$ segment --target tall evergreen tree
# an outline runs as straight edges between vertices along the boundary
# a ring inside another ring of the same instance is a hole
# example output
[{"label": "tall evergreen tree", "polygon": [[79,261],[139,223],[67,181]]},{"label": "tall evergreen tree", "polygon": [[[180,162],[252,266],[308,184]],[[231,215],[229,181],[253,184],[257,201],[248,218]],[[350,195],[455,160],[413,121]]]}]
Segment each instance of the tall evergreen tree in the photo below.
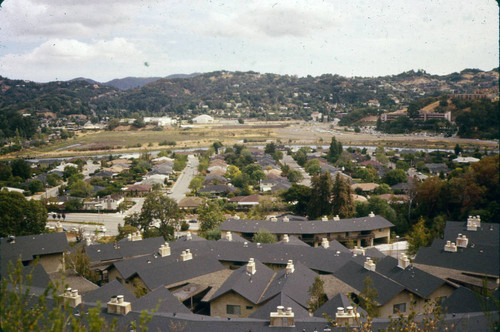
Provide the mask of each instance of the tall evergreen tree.
[{"label": "tall evergreen tree", "polygon": [[346,218],[351,217],[355,214],[355,205],[352,196],[352,190],[349,184],[341,178],[340,173],[337,173],[335,180],[333,184],[332,193],[332,211],[334,215],[338,215],[342,218]]},{"label": "tall evergreen tree", "polygon": [[337,142],[335,136],[333,136],[331,140],[329,151],[326,158],[329,162],[334,163],[337,161],[341,154],[343,150],[343,148],[341,142]]},{"label": "tall evergreen tree", "polygon": [[311,181],[311,193],[310,200],[308,206],[308,215],[310,219],[316,219],[324,215],[331,215],[331,206],[332,180],[329,172],[325,172],[324,174],[314,176]]}]

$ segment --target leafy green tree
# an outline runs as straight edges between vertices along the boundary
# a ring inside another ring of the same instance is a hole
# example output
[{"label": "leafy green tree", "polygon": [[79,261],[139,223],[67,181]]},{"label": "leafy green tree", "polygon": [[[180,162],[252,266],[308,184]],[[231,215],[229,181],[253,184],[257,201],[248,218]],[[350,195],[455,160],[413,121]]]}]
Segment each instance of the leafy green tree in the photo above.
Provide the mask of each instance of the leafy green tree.
[{"label": "leafy green tree", "polygon": [[62,179],[59,175],[54,173],[51,173],[47,175],[46,180],[49,187],[53,187],[57,186]]},{"label": "leafy green tree", "polygon": [[13,176],[12,173],[11,167],[7,164],[4,164],[0,165],[0,181],[7,181]]},{"label": "leafy green tree", "polygon": [[274,142],[269,142],[271,143],[266,144],[265,149],[265,153],[268,154],[272,155],[272,154],[276,152],[276,146]]},{"label": "leafy green tree", "polygon": [[200,236],[208,240],[216,241],[220,239],[221,237],[221,231],[217,228],[213,229],[210,229],[206,231],[202,231],[200,232]]},{"label": "leafy green tree", "polygon": [[69,165],[64,168],[63,175],[64,179],[67,179],[74,175],[79,173],[77,168],[73,166],[69,166]]},{"label": "leafy green tree", "polygon": [[214,149],[215,153],[218,153],[219,149],[223,147],[223,144],[219,141],[217,141],[213,143],[212,146]]},{"label": "leafy green tree", "polygon": [[332,137],[328,153],[326,158],[329,162],[334,163],[337,161],[340,156],[341,152],[342,154],[343,148],[341,142],[337,142],[337,141],[334,135]]},{"label": "leafy green tree", "polygon": [[137,227],[131,226],[132,225],[127,225],[121,226],[119,223],[118,228],[119,233],[116,237],[116,241],[119,241],[126,238],[129,234],[133,234],[137,232],[138,231]]},{"label": "leafy green tree", "polygon": [[391,186],[399,183],[406,182],[407,178],[405,171],[401,169],[397,169],[395,170],[391,170],[386,173],[383,178],[383,182]]},{"label": "leafy green tree", "polygon": [[25,180],[31,177],[31,169],[29,165],[25,160],[21,159],[17,159],[13,161],[12,160],[10,167],[11,167],[12,175],[14,176],[18,176],[24,180]]},{"label": "leafy green tree", "polygon": [[251,240],[255,243],[276,243],[277,241],[277,236],[274,234],[264,229],[259,229],[257,233],[256,232]]},{"label": "leafy green tree", "polygon": [[207,231],[211,229],[217,229],[222,222],[225,221],[224,211],[218,201],[211,201],[199,210],[200,230],[203,231]]},{"label": "leafy green tree", "polygon": [[240,170],[237,166],[231,165],[229,165],[224,176],[229,179],[233,179],[238,176],[241,175],[241,171]]},{"label": "leafy green tree", "polygon": [[310,219],[316,219],[324,215],[330,215],[332,211],[331,201],[332,195],[332,186],[333,188],[331,177],[329,172],[322,173],[324,174],[314,176],[311,181],[311,193],[307,211]]},{"label": "leafy green tree", "polygon": [[388,194],[392,193],[392,189],[391,188],[388,184],[383,183],[378,186],[380,187],[375,188],[374,193],[378,195],[384,194]]},{"label": "leafy green tree", "polygon": [[36,179],[36,180],[29,181],[28,188],[31,193],[31,194],[35,194],[37,192],[41,192],[45,189],[43,184],[41,180]]},{"label": "leafy green tree", "polygon": [[355,211],[355,207],[354,202],[352,196],[352,190],[349,184],[337,173],[335,181],[332,188],[332,214],[338,215],[342,218],[346,218],[354,216]]},{"label": "leafy green tree", "polygon": [[21,235],[38,234],[44,231],[47,221],[47,209],[40,201],[32,200],[28,201],[22,194],[13,192],[2,192],[0,194],[0,211],[3,211],[0,215],[0,237],[5,237],[11,235]]},{"label": "leafy green tree", "polygon": [[195,176],[191,181],[188,188],[195,192],[202,188],[204,179],[203,176]]},{"label": "leafy green tree", "polygon": [[302,173],[298,170],[291,170],[290,172],[289,170],[287,177],[290,182],[295,183],[300,182],[303,178],[303,177]]},{"label": "leafy green tree", "polygon": [[380,317],[380,309],[376,303],[376,299],[379,295],[377,289],[373,286],[373,282],[369,276],[363,281],[364,288],[359,295],[360,306],[364,308],[370,317]]},{"label": "leafy green tree", "polygon": [[182,214],[176,202],[162,193],[157,191],[153,191],[146,196],[142,209],[140,214],[137,214],[126,217],[125,223],[132,226],[136,227],[144,232],[149,231],[153,234],[157,232],[166,239],[171,239],[174,233],[174,229],[180,222],[182,218]]},{"label": "leafy green tree", "polygon": [[419,248],[423,246],[428,246],[432,240],[432,236],[430,230],[426,227],[424,218],[420,217],[419,221],[414,225],[412,227],[410,232],[408,236],[409,238],[409,243],[408,254],[412,255],[416,254]]},{"label": "leafy green tree", "polygon": [[309,287],[308,292],[308,293],[310,297],[307,303],[310,311],[314,312],[318,309],[325,303],[329,300],[328,299],[324,290],[324,282],[318,275],[315,279],[313,284]]},{"label": "leafy green tree", "polygon": [[282,194],[283,200],[288,203],[292,203],[291,207],[290,207],[292,211],[296,214],[301,215],[306,215],[307,213],[309,201],[311,194],[311,188],[306,186],[294,183],[289,189]]},{"label": "leafy green tree", "polygon": [[307,161],[304,167],[305,170],[308,174],[313,175],[320,174],[321,172],[321,167],[318,159],[312,159]]},{"label": "leafy green tree", "polygon": [[93,186],[86,182],[82,180],[77,180],[69,185],[69,192],[71,196],[79,197],[83,197],[83,198],[91,195],[93,191]]},{"label": "leafy green tree", "polygon": [[243,173],[248,174],[249,178],[249,182],[251,185],[255,185],[259,183],[259,180],[262,180],[266,178],[265,174],[262,170],[261,166],[257,164],[251,164],[244,167],[243,172]]}]

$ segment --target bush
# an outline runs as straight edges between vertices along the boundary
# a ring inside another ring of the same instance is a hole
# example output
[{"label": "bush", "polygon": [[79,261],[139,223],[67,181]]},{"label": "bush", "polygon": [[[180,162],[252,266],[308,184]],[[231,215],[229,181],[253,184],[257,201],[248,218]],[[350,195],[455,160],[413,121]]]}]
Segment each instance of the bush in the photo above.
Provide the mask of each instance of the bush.
[{"label": "bush", "polygon": [[181,224],[181,231],[185,231],[189,230],[189,226],[190,227],[188,222],[184,221]]}]

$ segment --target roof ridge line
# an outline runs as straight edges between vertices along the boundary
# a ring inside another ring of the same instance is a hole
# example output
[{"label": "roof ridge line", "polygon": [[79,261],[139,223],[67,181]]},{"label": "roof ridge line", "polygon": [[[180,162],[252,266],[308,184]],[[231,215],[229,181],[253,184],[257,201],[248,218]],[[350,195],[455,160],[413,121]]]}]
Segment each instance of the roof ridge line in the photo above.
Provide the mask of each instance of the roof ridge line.
[{"label": "roof ridge line", "polygon": [[262,292],[257,301],[257,303],[260,303],[261,300],[264,295],[270,286],[271,284],[274,280],[278,273],[274,271],[272,278],[271,277],[268,283]]}]

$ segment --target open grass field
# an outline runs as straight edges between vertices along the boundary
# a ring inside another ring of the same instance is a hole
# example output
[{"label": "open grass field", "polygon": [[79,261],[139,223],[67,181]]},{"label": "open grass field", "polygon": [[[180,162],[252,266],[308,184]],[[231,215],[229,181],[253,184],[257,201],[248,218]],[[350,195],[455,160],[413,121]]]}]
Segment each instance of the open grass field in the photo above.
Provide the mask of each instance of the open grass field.
[{"label": "open grass field", "polygon": [[[79,132],[73,138],[36,149],[25,150],[3,157],[8,158],[21,157],[25,158],[56,157],[142,151],[147,150],[162,150],[174,148],[194,148],[207,147],[216,141],[220,141],[226,146],[244,142],[253,145],[257,144],[262,145],[268,140],[278,140],[284,144],[295,145],[328,145],[333,135],[345,145],[372,146],[384,146],[408,148],[453,149],[457,143],[464,149],[498,150],[498,142],[492,141],[483,141],[471,139],[447,138],[436,136],[410,135],[392,135],[364,133],[356,133],[336,127],[332,129],[330,124],[295,122],[275,123],[258,122],[242,125],[229,125],[219,124],[196,126],[192,128],[165,128],[161,131],[155,131],[150,128],[146,128],[139,130],[132,130],[125,128],[113,131],[95,131]],[[175,145],[164,144],[174,142]]]}]

